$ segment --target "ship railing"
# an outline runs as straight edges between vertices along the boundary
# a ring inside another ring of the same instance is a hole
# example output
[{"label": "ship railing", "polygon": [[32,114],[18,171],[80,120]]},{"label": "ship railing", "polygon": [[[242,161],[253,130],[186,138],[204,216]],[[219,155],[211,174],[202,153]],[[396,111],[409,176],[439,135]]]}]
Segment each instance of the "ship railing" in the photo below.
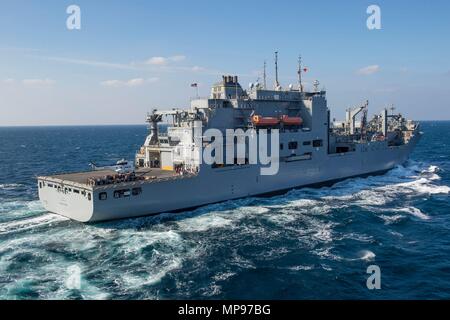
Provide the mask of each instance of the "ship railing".
[{"label": "ship railing", "polygon": [[113,184],[95,185],[96,189],[101,189],[106,188],[112,185],[119,185],[123,184],[130,185],[136,185],[140,184],[155,183],[164,181],[168,181],[181,179],[185,179],[192,178],[198,175],[198,173],[186,173],[182,175],[177,175],[165,177],[149,176],[142,177],[144,178],[133,181],[128,181],[118,182]]},{"label": "ship railing", "polygon": [[87,184],[91,186],[108,185],[126,182],[133,182],[143,180],[145,180],[145,177],[136,175],[134,172],[132,173],[117,174],[111,175],[107,175],[100,177],[92,177],[87,179]]}]

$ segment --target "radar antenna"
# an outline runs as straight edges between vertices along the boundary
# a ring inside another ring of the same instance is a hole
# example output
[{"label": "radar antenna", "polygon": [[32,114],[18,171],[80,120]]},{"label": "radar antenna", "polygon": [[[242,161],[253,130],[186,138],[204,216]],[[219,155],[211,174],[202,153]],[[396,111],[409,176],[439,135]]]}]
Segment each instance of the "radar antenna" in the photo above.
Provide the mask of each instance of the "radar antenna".
[{"label": "radar antenna", "polygon": [[320,82],[317,80],[316,79],[313,83],[314,88],[314,92],[319,92],[319,88]]}]

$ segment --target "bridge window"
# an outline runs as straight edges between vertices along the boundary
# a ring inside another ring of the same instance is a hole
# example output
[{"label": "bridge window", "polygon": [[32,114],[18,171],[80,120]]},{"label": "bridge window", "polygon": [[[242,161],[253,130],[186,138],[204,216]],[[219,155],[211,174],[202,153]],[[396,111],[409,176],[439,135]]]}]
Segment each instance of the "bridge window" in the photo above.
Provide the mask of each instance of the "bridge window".
[{"label": "bridge window", "polygon": [[291,151],[292,150],[297,149],[298,145],[298,143],[296,142],[289,142],[288,147]]},{"label": "bridge window", "polygon": [[106,192],[103,192],[99,193],[99,200],[107,200],[107,194]]},{"label": "bridge window", "polygon": [[91,201],[91,193],[86,194],[88,195],[88,200]]},{"label": "bridge window", "polygon": [[283,143],[280,143],[280,148],[278,149],[283,150],[284,146]]},{"label": "bridge window", "polygon": [[132,191],[132,195],[135,196],[136,196],[142,193],[142,188],[140,187],[136,187],[138,188],[133,188]]},{"label": "bridge window", "polygon": [[42,182],[39,182],[39,188],[42,188]]},{"label": "bridge window", "polygon": [[313,147],[317,148],[318,147],[322,147],[323,145],[323,140],[314,140],[313,143]]}]

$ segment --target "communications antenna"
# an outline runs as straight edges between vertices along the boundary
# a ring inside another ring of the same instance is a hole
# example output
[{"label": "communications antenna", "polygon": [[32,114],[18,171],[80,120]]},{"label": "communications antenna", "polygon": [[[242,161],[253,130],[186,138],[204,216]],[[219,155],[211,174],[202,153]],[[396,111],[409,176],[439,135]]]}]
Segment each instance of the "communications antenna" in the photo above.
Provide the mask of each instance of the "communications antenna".
[{"label": "communications antenna", "polygon": [[392,116],[393,115],[394,115],[395,108],[393,104],[392,104],[390,108]]},{"label": "communications antenna", "polygon": [[275,54],[275,70],[276,82],[275,80],[276,89],[278,89],[280,85],[279,86],[278,71],[278,51],[276,51]]},{"label": "communications antenna", "polygon": [[267,86],[266,79],[266,61],[264,61],[263,74],[263,82],[264,88],[266,91]]},{"label": "communications antenna", "polygon": [[299,55],[298,62],[298,80],[299,88],[300,92],[303,92],[302,77],[302,60],[301,55]]}]

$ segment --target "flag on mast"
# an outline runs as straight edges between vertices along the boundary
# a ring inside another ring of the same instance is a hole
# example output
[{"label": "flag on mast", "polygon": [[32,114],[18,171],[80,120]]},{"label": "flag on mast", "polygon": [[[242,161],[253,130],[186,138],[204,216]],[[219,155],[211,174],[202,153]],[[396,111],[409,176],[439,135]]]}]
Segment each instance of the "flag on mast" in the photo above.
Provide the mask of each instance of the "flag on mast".
[{"label": "flag on mast", "polygon": [[191,83],[191,88],[195,88],[196,92],[196,98],[200,97],[199,96],[199,94],[198,83]]}]

